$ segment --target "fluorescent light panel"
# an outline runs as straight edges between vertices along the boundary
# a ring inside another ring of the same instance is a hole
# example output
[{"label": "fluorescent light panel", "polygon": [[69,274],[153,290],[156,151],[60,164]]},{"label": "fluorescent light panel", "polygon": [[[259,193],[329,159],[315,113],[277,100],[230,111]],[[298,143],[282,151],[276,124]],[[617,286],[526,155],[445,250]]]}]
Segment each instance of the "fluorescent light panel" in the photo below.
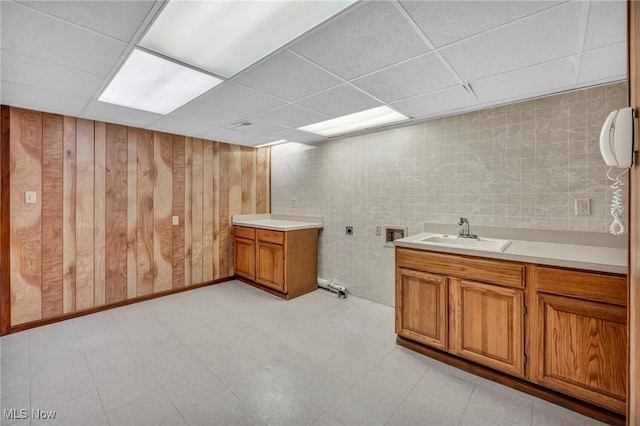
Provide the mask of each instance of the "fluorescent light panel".
[{"label": "fluorescent light panel", "polygon": [[261,144],[255,146],[255,148],[259,148],[269,146],[285,143],[289,142],[288,141],[284,139],[279,139],[281,140],[278,140]]},{"label": "fluorescent light panel", "polygon": [[141,41],[140,46],[197,67],[228,78],[256,62],[350,5],[355,0],[305,1],[277,0],[259,1],[187,1],[171,0],[164,8]]},{"label": "fluorescent light panel", "polygon": [[102,94],[97,100],[105,102],[160,114],[167,114],[222,82],[222,80],[204,73],[167,60],[135,48],[132,53]]},{"label": "fluorescent light panel", "polygon": [[352,132],[359,130],[376,127],[408,120],[409,118],[389,107],[385,106],[382,106],[313,124],[298,128],[301,130],[329,137]]}]

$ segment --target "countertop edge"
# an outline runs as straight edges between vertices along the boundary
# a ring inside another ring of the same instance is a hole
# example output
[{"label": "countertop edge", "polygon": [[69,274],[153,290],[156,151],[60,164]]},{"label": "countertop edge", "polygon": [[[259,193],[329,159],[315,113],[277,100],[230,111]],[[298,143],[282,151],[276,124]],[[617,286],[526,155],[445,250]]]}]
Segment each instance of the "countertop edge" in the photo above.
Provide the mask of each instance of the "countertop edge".
[{"label": "countertop edge", "polygon": [[[584,261],[572,259],[563,259],[555,257],[546,257],[534,254],[530,254],[508,253],[509,248],[504,252],[494,252],[464,249],[449,247],[427,246],[424,244],[410,241],[423,238],[434,234],[430,233],[420,233],[394,242],[395,246],[420,250],[452,254],[463,255],[529,263],[533,263],[542,265],[562,267],[592,271],[627,275],[627,266],[623,265],[607,263],[599,263],[591,261]],[[620,249],[613,249],[606,247],[594,247],[594,249],[613,250],[622,250]],[[536,244],[556,244],[554,243],[546,243],[536,242]]]}]

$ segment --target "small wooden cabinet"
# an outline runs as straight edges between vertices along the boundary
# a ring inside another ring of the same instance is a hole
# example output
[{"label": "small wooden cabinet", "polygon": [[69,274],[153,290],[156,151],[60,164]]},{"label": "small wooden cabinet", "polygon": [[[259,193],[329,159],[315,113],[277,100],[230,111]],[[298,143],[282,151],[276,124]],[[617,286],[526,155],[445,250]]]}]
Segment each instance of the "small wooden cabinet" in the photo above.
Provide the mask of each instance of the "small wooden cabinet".
[{"label": "small wooden cabinet", "polygon": [[448,290],[446,277],[408,269],[401,269],[399,273],[398,292],[402,308],[397,317],[396,332],[400,335],[442,349],[447,349],[448,323],[447,294]]},{"label": "small wooden cabinet", "polygon": [[235,226],[234,231],[235,274],[251,284],[287,299],[307,293],[317,288],[317,256],[318,234],[317,228],[288,231],[278,231]]},{"label": "small wooden cabinet", "polygon": [[237,228],[234,229],[234,248],[235,270],[235,274],[250,280],[255,280],[255,255],[256,251],[255,234],[255,229],[251,228]]},{"label": "small wooden cabinet", "polygon": [[455,354],[507,373],[518,376],[524,376],[524,290],[460,279],[450,279],[450,288],[451,325],[450,350]]},{"label": "small wooden cabinet", "polygon": [[627,361],[627,342],[626,281],[624,277],[544,267],[538,267],[535,271],[537,318],[535,324],[537,341],[532,351],[533,369],[536,381],[548,387],[577,397],[620,413],[625,412]]}]

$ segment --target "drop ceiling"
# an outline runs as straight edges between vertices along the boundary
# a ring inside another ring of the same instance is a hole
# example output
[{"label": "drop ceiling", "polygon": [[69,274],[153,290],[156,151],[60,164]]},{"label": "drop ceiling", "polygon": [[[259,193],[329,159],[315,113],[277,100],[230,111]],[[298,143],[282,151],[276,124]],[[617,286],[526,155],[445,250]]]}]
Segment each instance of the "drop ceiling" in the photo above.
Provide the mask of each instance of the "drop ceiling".
[{"label": "drop ceiling", "polygon": [[626,79],[626,1],[360,1],[166,116],[101,102],[97,99],[166,4],[161,1],[0,1],[1,29],[1,76],[0,99],[2,104],[250,146],[283,139],[303,143],[319,142],[327,138],[297,129],[302,126],[383,105],[390,107],[417,121],[589,86]]}]

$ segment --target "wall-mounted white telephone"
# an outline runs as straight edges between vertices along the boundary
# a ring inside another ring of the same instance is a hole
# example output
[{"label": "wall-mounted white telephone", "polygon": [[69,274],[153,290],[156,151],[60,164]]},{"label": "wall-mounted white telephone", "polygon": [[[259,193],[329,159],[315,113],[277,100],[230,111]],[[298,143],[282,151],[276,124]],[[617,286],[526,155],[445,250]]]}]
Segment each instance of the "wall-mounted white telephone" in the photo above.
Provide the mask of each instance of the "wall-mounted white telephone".
[{"label": "wall-mounted white telephone", "polygon": [[[613,191],[613,198],[610,212],[613,218],[613,221],[610,227],[610,232],[615,235],[623,234],[625,230],[622,220],[622,216],[624,212],[623,195],[623,190],[624,182],[621,178],[632,165],[633,155],[634,127],[634,109],[629,107],[611,112],[607,118],[602,128],[600,135],[600,148],[601,154],[605,162],[609,167],[607,174],[608,179],[612,181],[611,187]],[[614,176],[611,175],[613,167],[626,169]]]}]

